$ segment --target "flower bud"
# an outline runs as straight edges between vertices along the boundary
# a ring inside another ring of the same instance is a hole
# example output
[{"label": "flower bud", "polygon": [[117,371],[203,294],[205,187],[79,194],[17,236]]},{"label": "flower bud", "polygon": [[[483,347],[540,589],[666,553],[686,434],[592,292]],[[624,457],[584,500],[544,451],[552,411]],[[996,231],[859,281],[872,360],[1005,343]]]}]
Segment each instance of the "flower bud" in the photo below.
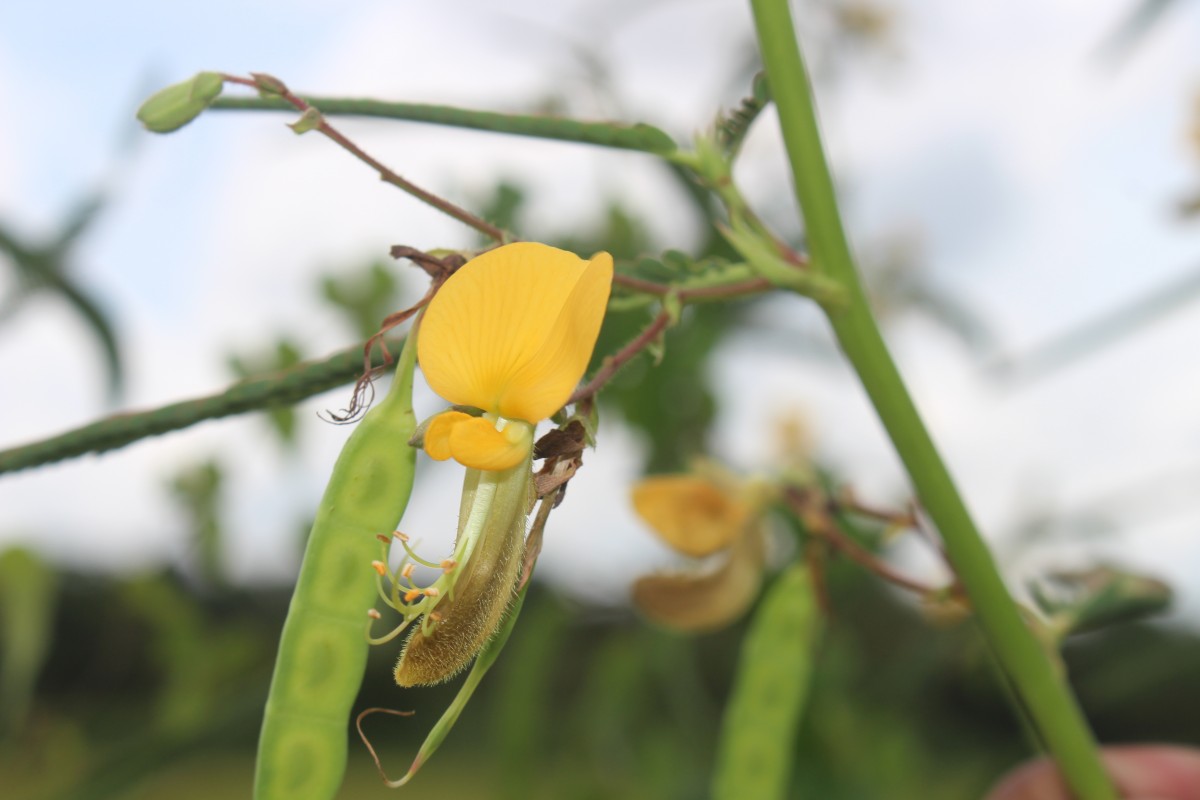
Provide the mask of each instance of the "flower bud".
[{"label": "flower bud", "polygon": [[147,130],[158,133],[171,132],[189,123],[207,108],[221,93],[224,81],[220,74],[213,72],[201,72],[187,80],[167,87],[155,93],[142,104],[137,113],[137,118]]}]

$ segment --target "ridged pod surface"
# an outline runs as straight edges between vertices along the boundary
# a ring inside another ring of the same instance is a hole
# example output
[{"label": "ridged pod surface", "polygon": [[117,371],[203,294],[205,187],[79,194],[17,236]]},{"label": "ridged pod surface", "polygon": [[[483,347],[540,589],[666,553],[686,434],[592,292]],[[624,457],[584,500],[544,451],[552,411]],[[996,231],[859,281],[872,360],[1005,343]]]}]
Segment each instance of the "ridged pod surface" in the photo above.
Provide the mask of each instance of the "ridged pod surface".
[{"label": "ridged pod surface", "polygon": [[415,349],[410,335],[400,358],[390,393],[360,421],[341,451],[318,509],[283,630],[260,737],[254,792],[256,800],[324,800],[335,797],[342,782],[348,750],[349,713],[360,686],[369,648],[364,632],[367,611],[375,603],[375,575],[370,566],[379,546],[376,535],[394,530],[405,510],[413,484],[416,451],[406,444],[416,427],[411,401]]}]

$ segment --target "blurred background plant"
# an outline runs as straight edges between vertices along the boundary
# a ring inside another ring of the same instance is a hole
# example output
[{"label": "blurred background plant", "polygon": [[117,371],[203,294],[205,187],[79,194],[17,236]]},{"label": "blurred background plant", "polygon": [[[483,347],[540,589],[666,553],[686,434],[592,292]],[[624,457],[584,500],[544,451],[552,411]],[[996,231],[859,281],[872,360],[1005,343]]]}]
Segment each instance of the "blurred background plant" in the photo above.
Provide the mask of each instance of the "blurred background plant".
[{"label": "blurred background plant", "polygon": [[[259,405],[267,418],[224,435],[189,432],[191,448],[166,440],[136,474],[157,512],[151,523],[127,504],[80,491],[96,526],[70,526],[51,506],[72,504],[62,489],[97,478],[116,456],[71,474],[69,465],[30,497],[45,513],[0,518],[9,538],[0,559],[0,785],[19,798],[206,798],[249,785],[259,719],[296,555],[341,432],[313,412],[345,404],[346,389],[300,404]],[[168,236],[98,212],[139,191],[137,158],[118,162],[131,179],[73,202],[70,148],[56,151],[49,180],[71,188],[31,202],[68,208],[39,236],[19,197],[0,196],[0,266],[7,276],[0,308],[0,346],[30,354],[4,364],[5,396],[71,393],[28,365],[69,359],[87,363],[112,398],[132,395],[140,406],[211,391],[223,379],[253,380],[360,341],[405,300],[413,280],[379,255],[422,223],[420,215],[391,219],[363,246],[336,239],[326,252],[274,255],[262,239],[248,239],[247,260],[303,259],[284,287],[277,272],[240,275],[243,303],[193,277],[171,289],[149,268],[89,273],[89,242],[125,237],[156,252],[153,271],[196,267]],[[688,798],[706,794],[747,623],[697,637],[649,626],[607,581],[550,558],[505,652],[418,789],[451,797]],[[790,797],[956,799],[979,796],[999,772],[1029,754],[976,630],[957,623],[953,604],[916,603],[832,551],[823,570],[829,619],[794,752]],[[1028,598],[1065,633],[1064,665],[1101,740],[1200,743],[1200,723],[1179,709],[1200,707],[1200,628],[1195,608],[1163,625],[1140,620],[1167,603],[1162,585],[1090,566],[1116,528],[1129,527],[1129,508],[1068,502],[1036,491],[1002,497],[1005,563],[1015,568],[1039,555]],[[774,364],[812,371],[815,394],[858,391],[835,372],[833,344],[812,318],[784,316],[771,299],[691,306],[664,339],[661,363],[643,355],[618,374],[601,397],[607,438],[572,491],[546,550],[583,537],[564,514],[598,482],[620,499],[636,473],[681,472],[695,457],[715,453],[744,464],[746,436],[785,440],[762,417],[729,432],[728,414],[746,416],[743,395],[769,390],[746,385],[727,366],[739,343],[782,357]],[[903,217],[864,228],[857,242],[877,308],[892,335],[959,353],[1028,416],[1020,398],[1088,354],[1102,361],[1147,327],[1195,317],[1195,270],[1097,296],[1027,337],[1006,335],[1015,316],[983,298],[988,282],[928,268],[929,233]],[[636,190],[652,179],[639,173],[569,213],[546,214],[545,177],[529,178],[516,156],[501,178],[443,180],[494,224],[582,253],[607,250],[647,274],[674,269],[664,224]],[[811,0],[798,6],[818,80],[837,120],[862,74],[901,72],[910,52],[907,5]],[[522,109],[657,120],[624,95],[611,57],[593,43],[568,46],[570,68]],[[1178,2],[1114,3],[1100,37],[1103,68],[1119,71],[1170,24],[1196,30]],[[206,384],[193,376],[169,385],[147,376],[187,374],[195,345],[168,359],[176,340],[149,350],[137,339],[158,290],[165,315],[214,316],[228,326],[207,340]],[[676,174],[666,173],[649,197],[670,197],[688,216],[665,227],[689,232],[689,264],[733,255],[713,228],[714,210]],[[816,466],[826,487],[853,486],[895,502],[905,494],[894,480],[863,479],[830,418],[817,416]],[[746,183],[762,191],[759,206],[795,246],[803,242],[771,142],[750,141]],[[399,695],[390,682],[393,653],[375,649],[358,705],[413,708],[426,724],[450,701],[453,686]],[[93,397],[28,423],[30,405],[11,405],[3,439],[11,446],[91,418],[101,410]],[[846,531],[861,547],[921,573],[939,573],[883,522],[856,519]],[[1135,514],[1161,514],[1195,487],[1195,465],[1134,487]],[[319,180],[290,183],[318,143],[292,144],[273,126],[263,134],[264,149],[285,148],[285,161],[258,179],[320,196]],[[726,42],[720,102],[732,107],[758,69],[751,39]],[[425,725],[368,722],[375,746],[399,761],[417,750]],[[599,359],[633,338],[652,318],[643,306],[609,314],[596,351]],[[131,523],[156,544],[146,558],[125,544],[111,560],[88,553],[97,538]],[[365,752],[354,750],[343,797],[383,795]],[[176,140],[150,157],[219,162],[227,138],[194,150]],[[628,581],[668,559],[649,544],[618,555]],[[291,538],[258,545],[248,527],[268,518]],[[9,509],[40,472],[0,479]],[[217,235],[229,235],[296,223],[242,218]],[[940,400],[940,372],[928,390],[936,422],[963,394]],[[1185,226],[1195,210],[1191,186],[1156,198],[1166,207],[1181,195]],[[602,467],[609,447],[625,451],[631,475]],[[628,511],[604,524],[650,540]],[[614,36],[640,12],[599,16]],[[420,155],[401,148],[388,160],[419,172]],[[470,241],[439,227],[419,244]],[[689,23],[684,9],[652,3],[654,13]],[[136,209],[170,196],[160,189],[128,202]],[[1066,402],[1083,405],[1097,397],[1093,381]],[[387,123],[373,123],[364,139],[386,143]],[[1196,100],[1180,93],[1174,118],[1185,119]],[[844,187],[850,198],[869,177],[869,164]],[[199,311],[180,311],[180,295],[200,294]],[[350,382],[356,367],[353,351],[342,376],[327,386]],[[338,226],[336,201],[316,214]],[[1195,111],[1177,130],[1195,139]],[[182,200],[172,226],[198,208]],[[369,195],[391,215],[391,196]],[[433,479],[422,479],[426,495],[442,491]],[[275,312],[302,301],[302,315]],[[42,314],[44,328],[18,326]],[[200,215],[206,237],[218,222]],[[790,410],[814,401],[792,395]],[[64,327],[60,344],[42,338]]]}]

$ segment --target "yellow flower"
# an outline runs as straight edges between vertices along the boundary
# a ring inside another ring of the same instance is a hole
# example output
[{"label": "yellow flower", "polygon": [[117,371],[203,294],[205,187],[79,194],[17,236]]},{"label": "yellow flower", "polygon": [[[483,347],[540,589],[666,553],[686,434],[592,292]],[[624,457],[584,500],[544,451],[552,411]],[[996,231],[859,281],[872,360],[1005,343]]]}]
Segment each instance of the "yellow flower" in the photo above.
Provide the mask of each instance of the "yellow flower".
[{"label": "yellow flower", "polygon": [[677,551],[693,558],[715,557],[716,563],[700,569],[643,576],[633,586],[633,602],[648,619],[667,627],[690,632],[714,630],[729,624],[747,610],[759,592],[764,567],[765,541],[761,511],[765,497],[757,487],[709,468],[702,474],[669,475],[646,478],[633,487],[632,498],[635,509],[664,542]]},{"label": "yellow flower", "polygon": [[419,363],[431,388],[451,404],[474,407],[484,412],[479,418],[459,411],[446,411],[433,419],[424,433],[424,450],[437,461],[453,458],[466,466],[489,471],[510,469],[523,461],[532,447],[534,426],[564,406],[586,369],[603,319],[612,282],[612,256],[600,252],[587,262],[571,253],[538,243],[513,243],[490,251],[466,263],[442,286],[425,313],[418,342]]},{"label": "yellow flower", "polygon": [[[497,248],[466,263],[442,286],[425,312],[416,335],[419,362],[430,386],[452,404],[480,409],[482,417],[451,409],[434,416],[423,433],[423,447],[435,460],[455,459],[467,467],[453,554],[439,563],[422,559],[413,552],[406,536],[396,534],[407,556],[394,572],[387,568],[389,542],[384,541],[380,560],[374,563],[384,603],[404,616],[400,625],[373,643],[387,642],[412,627],[393,675],[400,686],[435,684],[448,679],[466,667],[496,631],[515,596],[524,561],[526,519],[535,495],[531,469],[534,426],[564,405],[585,371],[605,312],[612,279],[612,257],[603,252],[586,261],[570,253],[541,244],[519,243]],[[416,563],[442,570],[429,585],[418,585],[413,578]]]}]

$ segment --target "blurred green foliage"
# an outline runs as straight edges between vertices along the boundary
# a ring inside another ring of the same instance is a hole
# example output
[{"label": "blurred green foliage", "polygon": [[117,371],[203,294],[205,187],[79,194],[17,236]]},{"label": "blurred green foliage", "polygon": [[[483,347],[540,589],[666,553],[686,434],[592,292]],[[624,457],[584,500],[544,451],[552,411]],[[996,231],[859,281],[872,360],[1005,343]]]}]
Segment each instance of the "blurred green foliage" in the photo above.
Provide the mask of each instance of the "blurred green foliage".
[{"label": "blurred green foliage", "polygon": [[28,550],[16,548],[0,553],[0,672],[0,740],[22,727],[26,721],[37,679],[51,642],[50,624],[56,599],[56,576],[52,567]]},{"label": "blurred green foliage", "polygon": [[321,278],[321,297],[336,309],[340,310],[353,327],[356,335],[364,341],[376,333],[385,317],[400,308],[399,284],[396,278],[396,266],[390,262],[374,261],[364,269],[344,271],[339,274],[327,274]]},{"label": "blurred green foliage", "polygon": [[[4,593],[3,619],[44,609],[52,614],[53,639],[23,723],[0,742],[0,785],[20,788],[22,798],[155,798],[172,786],[172,798],[243,794],[252,774],[253,747],[288,589],[203,589],[170,571],[121,578],[72,573],[54,575],[50,603],[14,605],[9,592]],[[724,705],[732,688],[744,626],[694,639],[651,630],[622,609],[582,607],[535,585],[508,647],[434,761],[418,777],[411,791],[470,798],[691,798],[705,796]],[[853,565],[834,563],[829,574],[833,617],[814,666],[809,709],[794,746],[790,798],[953,800],[980,795],[999,772],[1027,755],[1016,723],[996,686],[980,638],[969,624],[942,630]],[[1177,711],[1200,703],[1200,689],[1191,678],[1200,667],[1200,638],[1193,633],[1134,624],[1083,637],[1065,650],[1071,676],[1103,740],[1167,740],[1200,744],[1200,722]],[[389,679],[395,653],[376,648],[358,705],[416,710],[414,718],[371,720],[366,728],[393,774],[404,768],[456,689],[455,684],[417,692],[398,690]],[[344,799],[387,796],[360,746],[354,745]]]},{"label": "blurred green foliage", "polygon": [[[282,336],[276,340],[273,350],[265,354],[239,355],[230,355],[227,361],[229,367],[236,377],[243,379],[259,376],[282,370],[300,363],[304,357],[301,348],[290,337]],[[293,406],[280,406],[268,409],[265,413],[270,424],[282,444],[286,447],[294,446],[296,439],[296,415]]]},{"label": "blurred green foliage", "polygon": [[50,293],[66,303],[81,319],[100,348],[107,373],[109,400],[118,399],[124,383],[124,364],[115,326],[102,302],[93,295],[92,291],[77,280],[72,264],[79,241],[89,230],[108,202],[107,191],[97,190],[80,198],[66,214],[57,233],[42,241],[30,240],[6,220],[0,220],[0,266],[9,265],[16,276],[16,290],[0,299],[0,323],[15,317],[32,297],[40,293]]},{"label": "blurred green foliage", "polygon": [[182,469],[170,483],[171,493],[187,516],[191,530],[190,538],[195,552],[194,561],[203,580],[210,585],[215,585],[223,582],[221,509],[220,504],[223,473],[218,463],[213,460]]}]

